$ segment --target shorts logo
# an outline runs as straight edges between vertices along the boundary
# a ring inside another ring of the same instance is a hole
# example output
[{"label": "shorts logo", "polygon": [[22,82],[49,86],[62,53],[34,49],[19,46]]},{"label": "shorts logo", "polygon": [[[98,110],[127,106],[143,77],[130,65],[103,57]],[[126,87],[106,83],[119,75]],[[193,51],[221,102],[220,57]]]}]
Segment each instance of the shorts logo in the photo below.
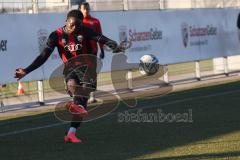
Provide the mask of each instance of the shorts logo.
[{"label": "shorts logo", "polygon": [[182,39],[183,44],[185,48],[187,47],[189,38],[188,24],[186,23],[182,23],[181,27]]}]

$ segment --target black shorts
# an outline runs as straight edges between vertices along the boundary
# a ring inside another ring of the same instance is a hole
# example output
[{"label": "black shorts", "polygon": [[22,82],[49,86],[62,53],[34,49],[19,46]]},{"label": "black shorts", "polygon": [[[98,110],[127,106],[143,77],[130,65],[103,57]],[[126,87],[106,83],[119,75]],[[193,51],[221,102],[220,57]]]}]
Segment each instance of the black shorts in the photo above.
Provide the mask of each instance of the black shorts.
[{"label": "black shorts", "polygon": [[63,72],[66,83],[71,79],[74,79],[79,86],[84,86],[92,89],[92,91],[95,91],[96,89],[97,83],[97,79],[96,70],[88,70],[86,73],[86,69],[88,69],[84,66],[80,66],[82,67],[77,67],[73,69],[64,69],[64,72]]}]

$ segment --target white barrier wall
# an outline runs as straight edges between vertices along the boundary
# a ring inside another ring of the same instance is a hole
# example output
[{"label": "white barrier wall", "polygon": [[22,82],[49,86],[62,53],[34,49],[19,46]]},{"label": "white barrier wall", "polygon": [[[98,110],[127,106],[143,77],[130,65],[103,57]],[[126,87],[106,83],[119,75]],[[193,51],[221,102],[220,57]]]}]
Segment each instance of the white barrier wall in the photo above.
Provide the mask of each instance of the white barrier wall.
[{"label": "white barrier wall", "polygon": [[[240,43],[236,24],[237,16],[239,11],[235,9],[197,9],[195,10],[170,10],[162,11],[158,10],[152,11],[94,12],[93,15],[100,19],[102,25],[103,33],[107,36],[117,41],[127,40],[132,42],[132,46],[126,53],[128,63],[138,63],[141,56],[148,53],[153,54],[157,56],[161,64],[169,64],[192,61],[240,54]],[[0,83],[14,82],[13,74],[15,69],[19,67],[25,67],[29,65],[39,53],[41,48],[49,34],[58,27],[63,26],[65,22],[65,18],[66,14],[60,13],[52,14],[27,15],[0,15],[1,22],[0,29],[0,72],[1,74]],[[49,78],[50,74],[62,63],[55,48],[55,51],[44,66],[28,75],[24,80],[36,80]],[[106,57],[103,62],[103,67],[102,71],[111,71],[112,53],[106,53]]]},{"label": "white barrier wall", "polygon": [[[29,65],[37,56],[40,52],[40,46],[43,46],[44,40],[49,36],[50,32],[60,25],[65,21],[65,14],[44,14],[32,15],[19,14],[15,15],[1,15],[0,18],[1,22],[0,29],[0,40],[6,40],[7,42],[6,51],[0,51],[0,65],[1,63],[0,72],[1,74],[0,83],[16,82],[17,81],[13,78],[15,69],[21,67],[25,67]],[[47,64],[28,75],[24,80],[39,80],[48,77],[43,74],[50,72],[59,65],[61,61],[57,60],[52,60],[52,57],[50,57]]]}]

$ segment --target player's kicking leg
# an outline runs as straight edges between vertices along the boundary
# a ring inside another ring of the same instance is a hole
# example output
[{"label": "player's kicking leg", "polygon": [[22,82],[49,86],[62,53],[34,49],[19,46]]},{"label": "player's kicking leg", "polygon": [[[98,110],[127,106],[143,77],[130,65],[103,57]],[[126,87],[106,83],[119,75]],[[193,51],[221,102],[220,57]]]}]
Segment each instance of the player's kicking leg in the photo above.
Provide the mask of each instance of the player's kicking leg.
[{"label": "player's kicking leg", "polygon": [[65,143],[69,142],[72,143],[79,143],[82,141],[76,137],[76,132],[79,127],[83,117],[87,116],[88,114],[87,110],[86,109],[87,105],[88,97],[85,97],[83,91],[84,91],[78,82],[78,80],[76,79],[68,79],[67,82],[68,91],[70,92],[73,97],[73,102],[70,102],[66,103],[66,107],[67,107],[70,113],[72,113],[73,117],[69,130],[67,131],[65,136],[64,139]]},{"label": "player's kicking leg", "polygon": [[[82,141],[76,137],[76,132],[77,130],[80,126],[82,119],[83,118],[78,116],[80,115],[73,115],[73,118],[69,129],[64,138],[65,143],[69,142],[72,143],[79,143]],[[87,103],[88,99],[89,98],[83,97],[79,96],[81,97],[76,98],[79,104],[83,106],[84,106],[85,109],[87,107]]]}]

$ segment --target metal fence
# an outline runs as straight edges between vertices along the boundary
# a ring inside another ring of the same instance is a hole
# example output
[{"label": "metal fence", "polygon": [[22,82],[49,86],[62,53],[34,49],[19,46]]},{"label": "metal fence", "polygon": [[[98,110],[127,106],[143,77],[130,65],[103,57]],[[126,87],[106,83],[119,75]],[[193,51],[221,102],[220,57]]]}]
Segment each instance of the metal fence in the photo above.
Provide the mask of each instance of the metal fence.
[{"label": "metal fence", "polygon": [[[238,8],[240,5],[240,0],[87,0],[90,4],[93,11],[98,11],[121,10],[131,10],[154,9],[176,9],[209,8],[225,8],[229,7],[234,8]],[[79,4],[85,0],[0,0],[0,13],[4,14],[5,13],[32,13],[53,12],[65,12],[70,9],[77,8]]]}]

